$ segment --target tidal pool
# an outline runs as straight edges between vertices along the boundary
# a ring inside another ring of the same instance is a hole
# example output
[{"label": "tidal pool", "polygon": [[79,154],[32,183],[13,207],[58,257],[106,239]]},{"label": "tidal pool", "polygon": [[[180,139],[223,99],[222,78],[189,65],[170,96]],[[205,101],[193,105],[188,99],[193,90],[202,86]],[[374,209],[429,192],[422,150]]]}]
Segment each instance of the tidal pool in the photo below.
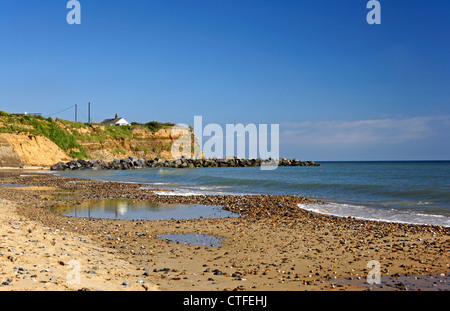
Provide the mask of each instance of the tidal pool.
[{"label": "tidal pool", "polygon": [[118,199],[104,199],[100,200],[94,200],[80,205],[76,205],[62,211],[58,211],[61,215],[70,216],[92,218],[120,219],[123,220],[159,220],[182,219],[217,218],[233,218],[240,217],[240,215],[224,210],[219,206],[212,206],[193,204],[175,204],[159,203]]},{"label": "tidal pool", "polygon": [[34,185],[23,184],[7,183],[3,184],[0,184],[0,186],[8,188],[14,188],[27,187],[31,187]]},{"label": "tidal pool", "polygon": [[224,239],[221,237],[211,235],[191,233],[183,234],[175,234],[171,233],[169,234],[165,234],[157,235],[156,238],[160,239],[164,239],[170,241],[183,244],[196,245],[206,246],[211,247],[221,247],[221,243]]}]

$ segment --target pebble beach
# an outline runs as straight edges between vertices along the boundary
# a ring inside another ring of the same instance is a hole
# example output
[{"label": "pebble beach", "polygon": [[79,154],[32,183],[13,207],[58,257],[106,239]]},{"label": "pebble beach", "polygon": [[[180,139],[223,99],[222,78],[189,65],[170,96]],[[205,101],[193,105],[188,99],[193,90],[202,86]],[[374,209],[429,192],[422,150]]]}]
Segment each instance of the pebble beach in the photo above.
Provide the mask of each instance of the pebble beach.
[{"label": "pebble beach", "polygon": [[[282,195],[203,195],[185,196],[156,194],[166,189],[150,189],[138,184],[75,179],[33,172],[5,171],[0,173],[0,291],[26,290],[75,291],[117,290],[124,291],[196,291],[305,291],[394,290],[448,290],[449,254],[450,244],[448,227],[369,221],[318,214],[300,209],[297,204],[321,203],[307,198]],[[87,218],[63,216],[58,211],[87,201],[120,198],[134,201],[213,205],[241,215],[241,217],[214,219],[130,220]],[[202,234],[220,237],[222,241],[219,247],[184,244],[156,237],[165,234]],[[372,261],[378,261],[382,284],[367,284],[367,278],[374,270],[367,264]],[[431,278],[434,282],[423,282]]]}]

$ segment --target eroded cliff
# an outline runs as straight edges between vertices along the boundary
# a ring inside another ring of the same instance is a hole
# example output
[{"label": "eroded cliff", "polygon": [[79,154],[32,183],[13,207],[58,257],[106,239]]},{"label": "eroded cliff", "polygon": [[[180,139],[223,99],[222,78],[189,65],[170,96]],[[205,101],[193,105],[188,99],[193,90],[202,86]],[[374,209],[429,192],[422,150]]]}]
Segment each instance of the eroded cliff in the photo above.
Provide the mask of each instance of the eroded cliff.
[{"label": "eroded cliff", "polygon": [[193,144],[198,143],[190,132],[186,127],[183,132],[173,132],[171,123],[164,123],[152,122],[152,127],[136,124],[128,126],[112,126],[95,123],[91,124],[78,123],[64,120],[21,115],[13,115],[2,112],[0,116],[0,167],[49,166],[61,161],[67,161],[71,159],[102,159],[106,161],[132,156],[140,158],[152,159],[156,157],[166,160],[174,160],[172,149],[174,142],[184,135],[190,135]]}]

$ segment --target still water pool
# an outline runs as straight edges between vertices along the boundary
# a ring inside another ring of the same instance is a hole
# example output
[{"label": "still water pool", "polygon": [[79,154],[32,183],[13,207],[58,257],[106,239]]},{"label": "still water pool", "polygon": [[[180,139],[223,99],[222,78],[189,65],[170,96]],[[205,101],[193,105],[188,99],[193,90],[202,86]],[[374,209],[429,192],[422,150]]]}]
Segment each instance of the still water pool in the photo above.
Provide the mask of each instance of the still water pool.
[{"label": "still water pool", "polygon": [[193,233],[188,233],[180,234],[171,233],[158,235],[157,234],[156,238],[163,239],[169,241],[183,244],[196,245],[211,247],[221,247],[221,244],[224,239],[222,237],[210,235]]},{"label": "still water pool", "polygon": [[159,220],[182,219],[217,218],[226,218],[239,217],[240,215],[224,210],[219,206],[210,206],[194,204],[175,204],[148,202],[119,199],[103,199],[101,200],[95,200],[79,205],[75,205],[61,212],[62,215],[69,216],[92,218],[117,219],[126,220]]}]

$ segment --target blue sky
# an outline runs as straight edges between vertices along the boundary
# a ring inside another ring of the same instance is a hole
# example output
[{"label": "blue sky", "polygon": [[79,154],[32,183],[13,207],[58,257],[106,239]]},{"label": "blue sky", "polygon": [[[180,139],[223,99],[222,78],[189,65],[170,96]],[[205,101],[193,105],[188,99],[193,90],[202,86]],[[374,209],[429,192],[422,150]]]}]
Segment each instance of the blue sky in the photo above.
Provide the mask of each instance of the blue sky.
[{"label": "blue sky", "polygon": [[[391,160],[450,159],[450,1],[397,0],[391,1],[381,0],[381,25],[367,25],[367,1],[331,1],[217,0],[129,1],[81,0],[81,25],[69,25],[66,21],[66,0],[1,0],[0,6],[0,110],[11,112],[38,112],[49,115],[76,104],[80,110],[78,117],[80,121],[87,121],[87,103],[91,101],[91,115],[94,122],[99,122],[117,112],[129,121],[144,122],[153,121],[193,124],[194,116],[201,115],[204,123],[280,124],[280,155],[307,160]],[[73,120],[73,109],[53,116]]]}]

